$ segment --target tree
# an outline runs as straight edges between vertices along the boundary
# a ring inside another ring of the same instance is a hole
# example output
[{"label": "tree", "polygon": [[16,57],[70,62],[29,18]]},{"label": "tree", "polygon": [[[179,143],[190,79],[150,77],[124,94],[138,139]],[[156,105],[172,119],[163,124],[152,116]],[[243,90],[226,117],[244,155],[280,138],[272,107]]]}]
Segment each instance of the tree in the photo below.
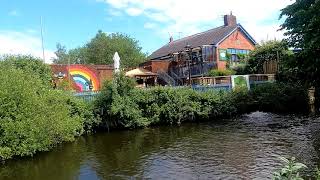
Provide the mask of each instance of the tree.
[{"label": "tree", "polygon": [[121,58],[121,67],[134,67],[138,65],[146,60],[146,54],[142,52],[142,49],[139,45],[138,41],[132,38],[125,34],[115,33],[108,35],[100,30],[99,30],[95,37],[90,40],[87,44],[82,47],[72,49],[66,52],[65,47],[57,43],[57,52],[56,50],[57,59],[54,60],[54,63],[68,64],[68,58],[71,64],[79,63],[77,64],[113,64],[113,57],[115,52],[118,52]]},{"label": "tree", "polygon": [[68,56],[67,52],[66,47],[62,45],[59,43],[57,43],[56,46],[57,50],[55,52],[56,58],[51,59],[53,60],[53,63],[58,64],[65,64],[68,60],[67,61]]},{"label": "tree", "polygon": [[298,68],[298,72],[305,82],[310,85],[320,85],[320,56],[319,58],[320,50],[320,10],[320,0],[297,0],[297,1],[281,10],[282,11],[280,17],[286,17],[285,22],[281,25],[281,29],[286,30],[285,34],[289,37],[286,39],[291,47],[297,48],[301,48],[301,52],[296,54],[297,67],[291,67],[294,68]]},{"label": "tree", "polygon": [[115,52],[118,52],[121,58],[121,63],[122,67],[133,67],[138,65],[146,60],[146,54],[141,52],[142,48],[138,46],[138,41],[126,35],[118,33],[114,33],[110,35],[108,35],[100,30],[92,40],[85,46],[87,50],[86,55],[88,63],[95,64],[113,64],[113,56]]},{"label": "tree", "polygon": [[281,41],[271,40],[273,41],[269,41],[263,42],[257,46],[255,50],[251,51],[248,57],[248,63],[246,69],[247,73],[263,73],[263,66],[264,62],[274,60],[278,60],[281,62],[282,60],[287,58],[293,54],[288,48],[287,44],[285,41]]},{"label": "tree", "polygon": [[64,46],[59,43],[58,42],[56,46],[57,50],[55,52],[56,58],[53,59],[53,63],[58,64],[66,64],[70,63],[71,64],[85,64],[85,53],[86,49],[82,47],[80,47],[67,51],[65,46]]}]

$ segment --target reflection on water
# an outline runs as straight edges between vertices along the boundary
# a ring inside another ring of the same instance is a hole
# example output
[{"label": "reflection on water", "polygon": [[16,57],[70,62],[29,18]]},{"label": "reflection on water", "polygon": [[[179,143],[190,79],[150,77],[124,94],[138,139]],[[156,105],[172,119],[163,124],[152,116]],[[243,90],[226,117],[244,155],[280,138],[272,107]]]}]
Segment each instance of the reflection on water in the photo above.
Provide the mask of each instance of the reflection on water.
[{"label": "reflection on water", "polygon": [[266,113],[257,112],[226,122],[194,124],[187,124],[180,127],[162,127],[131,131],[120,131],[109,133],[101,133],[86,137],[80,137],[76,142],[62,145],[49,152],[39,154],[32,158],[10,161],[6,164],[0,166],[0,179],[52,180],[61,179],[128,179],[132,178],[175,179],[269,179],[273,171],[280,166],[278,156],[295,156],[299,161],[308,165],[311,170],[318,164],[319,143],[320,119],[289,116],[282,116]]}]

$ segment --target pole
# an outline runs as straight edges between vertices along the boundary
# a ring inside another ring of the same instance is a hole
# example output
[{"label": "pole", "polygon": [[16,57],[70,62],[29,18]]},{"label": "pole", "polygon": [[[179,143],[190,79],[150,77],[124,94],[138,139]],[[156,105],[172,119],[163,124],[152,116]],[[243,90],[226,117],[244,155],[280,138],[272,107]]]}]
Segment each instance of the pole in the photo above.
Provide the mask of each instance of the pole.
[{"label": "pole", "polygon": [[68,80],[69,90],[71,90],[71,82],[70,69],[70,57],[68,57]]},{"label": "pole", "polygon": [[185,51],[188,56],[188,65],[187,63],[188,67],[188,77],[189,79],[188,84],[191,85],[191,73],[190,62],[192,59],[191,55],[192,57],[192,50],[191,46],[187,43],[186,48],[185,46]]},{"label": "pole", "polygon": [[281,69],[280,68],[280,64],[279,51],[277,49],[277,73],[278,71],[278,74]]},{"label": "pole", "polygon": [[43,62],[45,63],[45,59],[44,46],[43,33],[43,29],[42,16],[40,16],[40,20],[41,30],[41,35],[42,49]]},{"label": "pole", "polygon": [[191,57],[189,53],[188,67],[189,71],[188,75],[189,77],[189,84],[191,87],[191,70],[190,65]]},{"label": "pole", "polygon": [[204,69],[203,66],[203,60],[201,60],[201,85],[203,85]]}]

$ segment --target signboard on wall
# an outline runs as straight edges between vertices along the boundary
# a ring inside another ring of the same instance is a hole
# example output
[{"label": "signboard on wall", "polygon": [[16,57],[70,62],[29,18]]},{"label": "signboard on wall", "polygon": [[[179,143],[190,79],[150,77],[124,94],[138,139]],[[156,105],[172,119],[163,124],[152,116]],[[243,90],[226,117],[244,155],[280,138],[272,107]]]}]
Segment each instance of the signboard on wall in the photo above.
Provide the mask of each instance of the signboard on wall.
[{"label": "signboard on wall", "polygon": [[225,49],[219,49],[219,59],[222,60],[227,60],[227,50]]},{"label": "signboard on wall", "polygon": [[244,87],[248,89],[249,90],[250,90],[249,75],[232,75],[231,78],[232,87],[233,89],[238,88]]}]

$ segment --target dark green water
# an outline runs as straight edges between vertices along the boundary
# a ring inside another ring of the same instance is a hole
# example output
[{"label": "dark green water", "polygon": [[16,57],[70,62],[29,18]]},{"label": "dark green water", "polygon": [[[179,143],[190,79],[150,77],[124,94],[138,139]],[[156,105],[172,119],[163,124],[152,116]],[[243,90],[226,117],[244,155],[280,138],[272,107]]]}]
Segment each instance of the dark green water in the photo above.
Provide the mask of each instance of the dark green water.
[{"label": "dark green water", "polygon": [[266,113],[257,112],[226,122],[214,123],[188,124],[178,127],[162,127],[131,131],[122,131],[107,133],[101,133],[85,137],[80,137],[76,142],[62,145],[49,152],[41,153],[32,158],[10,161],[6,164],[0,166],[0,179],[13,180],[58,180],[81,179],[199,179],[270,179],[273,171],[281,165],[278,156],[295,156],[299,161],[308,165],[312,171],[319,162],[320,132],[320,119],[289,116],[282,116]]}]

